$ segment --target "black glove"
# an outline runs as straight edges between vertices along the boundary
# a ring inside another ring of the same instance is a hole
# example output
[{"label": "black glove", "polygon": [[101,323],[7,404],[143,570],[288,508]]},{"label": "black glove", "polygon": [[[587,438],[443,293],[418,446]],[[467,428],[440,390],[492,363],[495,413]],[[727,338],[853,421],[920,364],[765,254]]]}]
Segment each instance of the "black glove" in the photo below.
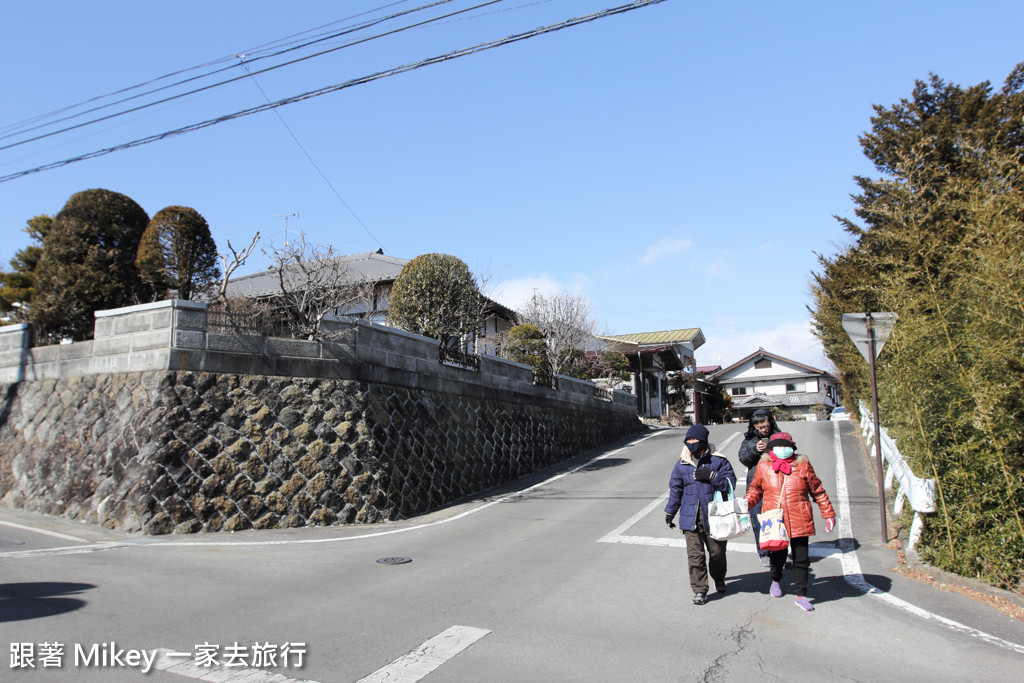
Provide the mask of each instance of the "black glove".
[{"label": "black glove", "polygon": [[673,523],[674,515],[666,514],[666,515],[665,519],[666,523],[670,529],[673,529],[677,526]]},{"label": "black glove", "polygon": [[698,481],[709,483],[715,479],[717,473],[706,466],[696,467],[694,478]]}]

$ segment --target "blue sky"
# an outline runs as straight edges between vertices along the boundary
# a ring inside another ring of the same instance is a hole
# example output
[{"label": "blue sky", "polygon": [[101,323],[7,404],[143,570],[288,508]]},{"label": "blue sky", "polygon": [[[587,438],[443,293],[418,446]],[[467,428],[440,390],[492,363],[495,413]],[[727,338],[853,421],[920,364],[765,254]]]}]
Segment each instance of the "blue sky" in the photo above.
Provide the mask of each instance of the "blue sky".
[{"label": "blue sky", "polygon": [[[1018,2],[703,3],[669,0],[653,6],[282,107],[167,140],[0,183],[0,264],[29,242],[21,230],[34,214],[56,214],[74,192],[101,187],[129,195],[151,215],[168,205],[189,205],[205,216],[220,247],[245,245],[255,231],[282,242],[288,213],[288,231],[351,253],[378,249],[403,259],[429,252],[453,253],[489,279],[494,298],[513,307],[534,291],[579,290],[590,300],[602,330],[612,335],[700,326],[708,342],[697,352],[698,364],[730,364],[760,347],[821,368],[828,365],[808,327],[809,283],[818,252],[833,254],[845,238],[833,215],[850,216],[853,175],[876,175],[859,149],[858,136],[869,128],[873,104],[892,105],[931,73],[966,86],[989,80],[996,89],[1023,55],[1024,4]],[[318,34],[428,2],[353,1],[49,1],[0,4],[0,135],[34,117],[170,73],[231,57],[322,26]],[[446,21],[393,35],[69,133],[0,151],[1,176],[259,105],[294,95],[621,4],[626,0],[507,0]],[[367,35],[480,3],[460,0],[356,35]],[[267,265],[257,256],[239,274]]]}]

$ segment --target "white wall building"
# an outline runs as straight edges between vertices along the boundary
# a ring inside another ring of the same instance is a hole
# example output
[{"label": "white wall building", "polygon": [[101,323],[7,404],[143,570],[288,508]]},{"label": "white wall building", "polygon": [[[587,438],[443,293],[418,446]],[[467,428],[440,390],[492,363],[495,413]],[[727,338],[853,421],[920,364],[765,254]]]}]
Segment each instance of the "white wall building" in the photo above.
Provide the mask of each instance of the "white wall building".
[{"label": "white wall building", "polygon": [[795,419],[813,420],[826,419],[832,408],[838,405],[838,380],[827,372],[769,352],[762,348],[741,360],[711,375],[708,379],[720,385],[733,399],[732,417],[733,421],[745,421],[757,408],[767,408],[788,413]]}]

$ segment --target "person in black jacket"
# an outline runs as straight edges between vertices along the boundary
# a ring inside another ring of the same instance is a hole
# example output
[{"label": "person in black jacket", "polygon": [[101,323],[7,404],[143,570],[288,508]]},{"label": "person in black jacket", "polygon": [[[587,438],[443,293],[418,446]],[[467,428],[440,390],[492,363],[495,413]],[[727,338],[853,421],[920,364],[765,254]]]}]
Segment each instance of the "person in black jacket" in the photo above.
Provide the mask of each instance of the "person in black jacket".
[{"label": "person in black jacket", "polygon": [[[767,444],[770,436],[780,431],[771,412],[766,409],[759,409],[750,416],[748,427],[738,453],[739,460],[747,469],[746,484],[748,488],[753,480],[757,464],[763,454],[767,452]],[[767,551],[761,550],[758,544],[760,527],[757,515],[762,510],[762,502],[759,501],[750,511],[750,516],[761,565],[765,567],[769,567],[769,556]]]},{"label": "person in black jacket", "polygon": [[730,489],[735,487],[736,477],[728,459],[715,451],[709,441],[709,431],[705,426],[698,424],[689,428],[684,439],[685,445],[670,477],[668,501],[665,508],[665,520],[670,529],[676,527],[673,521],[678,511],[679,527],[686,539],[689,576],[694,595],[692,601],[694,605],[704,605],[707,601],[709,573],[718,593],[726,593],[727,562],[726,557],[727,541],[715,539],[708,534],[708,505],[714,498],[716,491],[727,495]]}]

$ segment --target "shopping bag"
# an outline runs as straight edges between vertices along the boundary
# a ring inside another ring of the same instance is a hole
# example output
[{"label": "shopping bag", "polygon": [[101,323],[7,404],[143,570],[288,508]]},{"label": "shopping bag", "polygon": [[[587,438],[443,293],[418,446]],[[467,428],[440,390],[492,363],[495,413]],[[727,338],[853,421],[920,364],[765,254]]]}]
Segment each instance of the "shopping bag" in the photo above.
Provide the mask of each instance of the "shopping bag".
[{"label": "shopping bag", "polygon": [[709,535],[716,540],[725,540],[739,536],[750,530],[752,526],[747,501],[743,498],[736,498],[733,493],[732,484],[729,480],[729,499],[723,501],[721,491],[716,491],[713,501],[708,505],[709,529]]},{"label": "shopping bag", "polygon": [[789,542],[789,537],[783,521],[783,510],[781,507],[769,510],[764,510],[757,516],[760,524],[759,545],[760,549],[766,551],[776,551],[788,548]]}]

